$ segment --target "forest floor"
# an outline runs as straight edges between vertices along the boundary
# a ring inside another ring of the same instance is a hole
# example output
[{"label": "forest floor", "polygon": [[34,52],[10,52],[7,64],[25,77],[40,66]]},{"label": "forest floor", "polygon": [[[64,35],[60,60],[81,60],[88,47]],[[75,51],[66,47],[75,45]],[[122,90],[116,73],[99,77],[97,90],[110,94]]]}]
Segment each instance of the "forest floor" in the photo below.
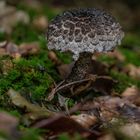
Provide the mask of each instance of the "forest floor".
[{"label": "forest floor", "polygon": [[61,82],[70,71],[72,59],[71,54],[67,53],[63,53],[56,51],[50,51],[47,49],[46,32],[49,20],[50,20],[63,9],[52,9],[49,7],[44,6],[40,7],[30,7],[23,4],[16,7],[6,5],[4,6],[0,1],[0,17],[1,21],[0,26],[0,111],[0,140],[29,140],[39,140],[52,139],[67,140],[71,139],[75,140],[90,139],[105,140],[132,139],[136,139],[140,138],[140,89],[140,42],[139,35],[132,32],[126,33],[121,45],[113,52],[105,54],[101,54],[97,56],[92,56],[97,77],[92,82],[92,79],[88,80],[91,82],[90,88],[86,87],[84,92],[80,92],[76,96],[76,88],[82,89],[85,85],[85,83],[73,85],[73,96],[69,95],[70,89],[66,95],[61,95],[61,91],[54,92],[57,84]]}]

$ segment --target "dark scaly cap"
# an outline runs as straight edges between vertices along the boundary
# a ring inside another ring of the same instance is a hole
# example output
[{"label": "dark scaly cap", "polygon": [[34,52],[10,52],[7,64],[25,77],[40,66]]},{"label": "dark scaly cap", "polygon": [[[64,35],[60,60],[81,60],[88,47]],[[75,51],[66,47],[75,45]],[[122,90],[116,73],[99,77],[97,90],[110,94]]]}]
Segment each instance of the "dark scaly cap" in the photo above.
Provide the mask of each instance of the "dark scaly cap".
[{"label": "dark scaly cap", "polygon": [[116,45],[120,44],[121,41],[124,35],[124,34],[119,23],[115,20],[116,19],[106,12],[105,11],[93,8],[87,8],[85,9],[77,9],[66,11],[61,14],[57,16],[51,21],[49,25],[47,34],[48,46],[49,49],[54,49],[63,51],[70,51],[74,54],[73,58],[76,60],[79,56],[79,53],[86,52],[105,52],[110,51],[114,49]]}]

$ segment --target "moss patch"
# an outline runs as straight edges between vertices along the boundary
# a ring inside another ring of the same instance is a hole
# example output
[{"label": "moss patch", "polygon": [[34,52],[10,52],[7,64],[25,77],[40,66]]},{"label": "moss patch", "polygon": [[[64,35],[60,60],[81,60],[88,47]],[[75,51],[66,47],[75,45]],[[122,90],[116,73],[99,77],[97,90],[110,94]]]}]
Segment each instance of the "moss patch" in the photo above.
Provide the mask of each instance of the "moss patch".
[{"label": "moss patch", "polygon": [[110,73],[110,75],[113,79],[117,81],[117,83],[115,87],[114,88],[115,91],[119,93],[122,93],[126,88],[131,86],[134,85],[135,85],[140,88],[140,81],[138,81],[126,75],[126,74],[115,71],[112,70]]}]

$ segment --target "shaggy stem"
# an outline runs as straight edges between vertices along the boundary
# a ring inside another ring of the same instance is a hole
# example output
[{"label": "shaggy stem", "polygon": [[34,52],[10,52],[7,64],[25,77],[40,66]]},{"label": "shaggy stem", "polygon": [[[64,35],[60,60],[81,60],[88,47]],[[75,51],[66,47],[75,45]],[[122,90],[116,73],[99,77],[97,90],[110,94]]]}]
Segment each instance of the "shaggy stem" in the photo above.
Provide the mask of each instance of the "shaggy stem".
[{"label": "shaggy stem", "polygon": [[67,77],[66,81],[67,83],[75,81],[81,80],[85,78],[86,78],[87,75],[91,73],[93,68],[92,67],[92,58],[91,60],[92,56],[92,53],[84,52],[85,53],[81,53],[78,60],[76,61],[69,76]]}]

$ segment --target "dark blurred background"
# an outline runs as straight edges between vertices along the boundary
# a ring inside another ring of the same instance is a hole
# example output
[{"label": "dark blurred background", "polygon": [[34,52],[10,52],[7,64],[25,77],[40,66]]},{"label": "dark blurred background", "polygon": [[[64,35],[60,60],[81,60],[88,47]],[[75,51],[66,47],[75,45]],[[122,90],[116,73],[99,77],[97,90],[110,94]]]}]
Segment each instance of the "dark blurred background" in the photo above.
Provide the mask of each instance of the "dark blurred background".
[{"label": "dark blurred background", "polygon": [[49,7],[53,9],[59,9],[63,10],[80,7],[94,7],[104,9],[109,12],[117,18],[123,27],[125,31],[138,33],[139,35],[140,31],[140,0],[6,0],[8,4],[15,5],[23,3],[28,5],[30,6],[41,5]]}]

